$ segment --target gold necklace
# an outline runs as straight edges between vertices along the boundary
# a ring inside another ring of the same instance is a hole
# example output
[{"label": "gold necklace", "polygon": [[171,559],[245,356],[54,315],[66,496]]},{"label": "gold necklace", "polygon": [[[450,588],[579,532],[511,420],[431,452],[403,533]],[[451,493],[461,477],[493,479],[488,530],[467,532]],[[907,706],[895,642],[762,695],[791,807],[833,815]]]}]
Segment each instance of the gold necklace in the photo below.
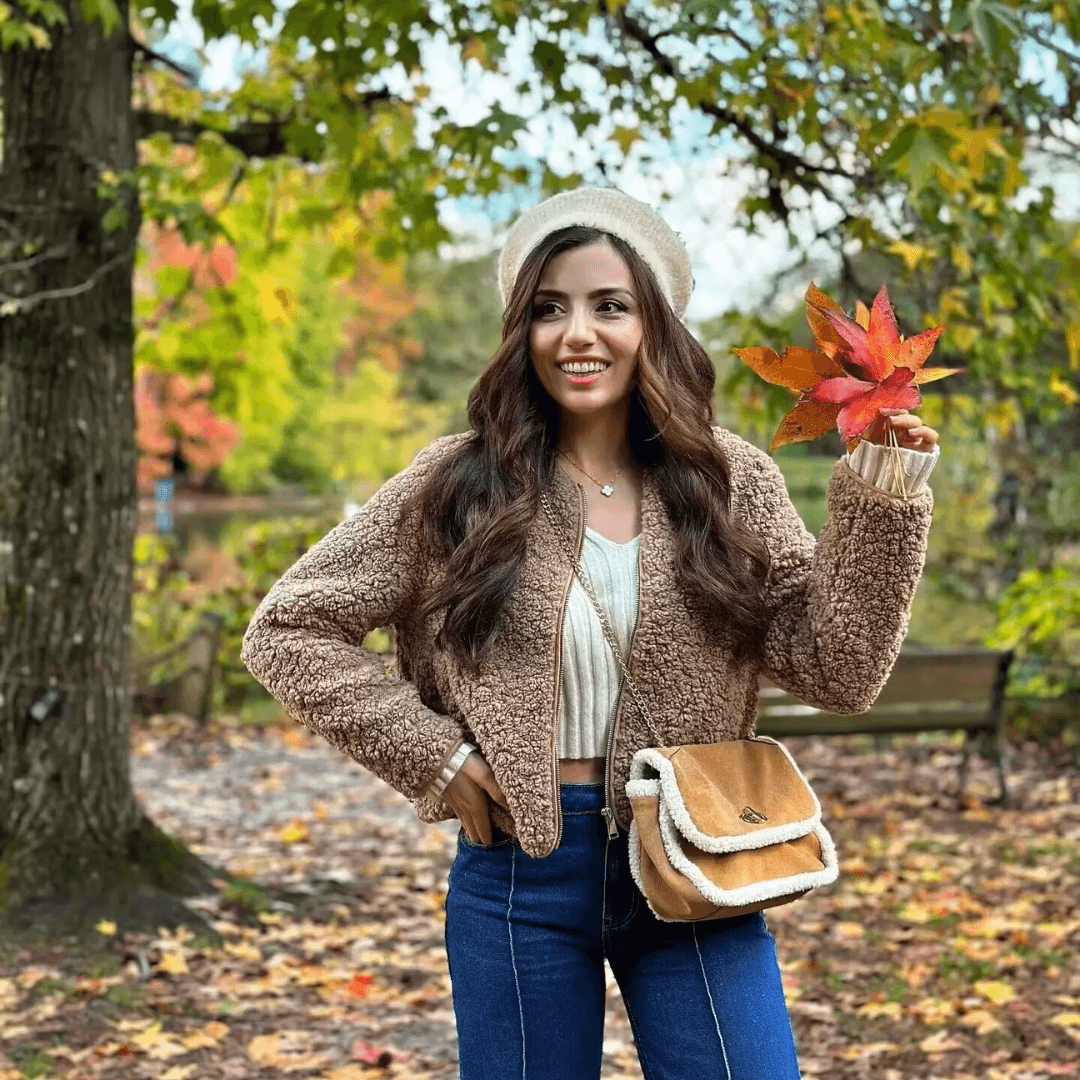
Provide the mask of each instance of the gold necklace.
[{"label": "gold necklace", "polygon": [[567,459],[572,465],[589,478],[592,482],[598,486],[602,495],[609,497],[613,495],[615,482],[626,466],[621,467],[611,479],[606,484],[597,480],[563,450],[559,449],[557,452]]}]

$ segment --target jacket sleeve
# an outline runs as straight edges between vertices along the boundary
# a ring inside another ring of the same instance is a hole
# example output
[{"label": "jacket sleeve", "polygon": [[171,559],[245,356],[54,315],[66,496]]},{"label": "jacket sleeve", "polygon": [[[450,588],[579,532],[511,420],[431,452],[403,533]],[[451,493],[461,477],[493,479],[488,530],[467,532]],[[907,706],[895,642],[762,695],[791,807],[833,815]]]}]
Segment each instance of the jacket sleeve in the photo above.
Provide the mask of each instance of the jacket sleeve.
[{"label": "jacket sleeve", "polygon": [[789,497],[781,471],[768,455],[752,447],[757,467],[744,496],[744,513],[769,546],[772,566],[767,587],[767,603],[771,617],[762,652],[762,673],[781,687],[816,708],[841,713],[863,712],[873,704],[893,667],[908,628],[911,605],[924,564],[933,503],[932,491],[926,486],[913,499],[891,494],[865,481],[843,459],[835,465],[828,488],[828,516],[817,542],[805,527]]},{"label": "jacket sleeve", "polygon": [[339,524],[313,546],[276,582],[257,608],[243,638],[241,658],[253,675],[293,716],[410,799],[422,794],[465,738],[461,724],[426,707],[413,683],[388,673],[380,656],[362,645],[372,628],[392,626],[414,601],[422,549],[416,521],[402,521],[402,502],[423,483],[430,447],[408,468],[384,484],[352,518]]}]

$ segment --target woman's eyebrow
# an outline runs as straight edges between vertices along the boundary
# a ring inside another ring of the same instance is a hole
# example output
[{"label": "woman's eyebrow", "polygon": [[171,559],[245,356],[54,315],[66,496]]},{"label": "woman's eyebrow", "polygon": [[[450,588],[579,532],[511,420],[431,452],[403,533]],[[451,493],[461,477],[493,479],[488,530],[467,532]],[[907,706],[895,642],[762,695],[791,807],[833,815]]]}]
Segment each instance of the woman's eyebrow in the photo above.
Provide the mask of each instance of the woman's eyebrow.
[{"label": "woman's eyebrow", "polygon": [[[620,286],[608,286],[592,290],[587,295],[587,299],[593,299],[604,296],[620,293],[632,298],[633,294],[630,290]],[[565,299],[567,294],[558,290],[544,288],[542,289],[537,289],[535,294],[537,297],[542,296]]]}]

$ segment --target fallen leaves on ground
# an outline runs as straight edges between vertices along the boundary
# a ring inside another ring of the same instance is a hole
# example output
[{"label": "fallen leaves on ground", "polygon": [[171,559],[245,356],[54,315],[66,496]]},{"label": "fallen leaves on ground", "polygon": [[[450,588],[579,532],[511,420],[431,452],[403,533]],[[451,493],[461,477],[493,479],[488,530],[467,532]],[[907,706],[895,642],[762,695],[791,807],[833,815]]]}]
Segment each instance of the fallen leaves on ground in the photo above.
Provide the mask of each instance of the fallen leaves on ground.
[{"label": "fallen leaves on ground", "polygon": [[[0,1080],[50,1075],[85,1080],[229,1080],[304,1077],[313,1080],[452,1079],[457,1075],[454,1021],[443,939],[446,876],[455,851],[456,823],[421,826],[404,798],[293,724],[257,731],[224,721],[200,730],[181,717],[158,717],[133,733],[133,777],[142,802],[155,821],[221,867],[249,878],[195,903],[220,940],[203,939],[187,928],[147,935],[120,934],[111,923],[98,926],[108,957],[86,969],[60,947],[8,956],[0,976]],[[818,792],[844,871],[838,884],[766,915],[777,946],[804,1076],[848,1080],[872,1075],[887,1080],[1031,1080],[1076,1075],[1080,1050],[1080,813],[1069,772],[1035,748],[1019,747],[1012,766],[1015,807],[982,806],[995,785],[985,762],[974,762],[966,800],[959,804],[954,789],[959,752],[953,743],[896,739],[895,748],[874,753],[869,738],[785,740]],[[641,1078],[625,1010],[609,970],[602,1078]]]}]

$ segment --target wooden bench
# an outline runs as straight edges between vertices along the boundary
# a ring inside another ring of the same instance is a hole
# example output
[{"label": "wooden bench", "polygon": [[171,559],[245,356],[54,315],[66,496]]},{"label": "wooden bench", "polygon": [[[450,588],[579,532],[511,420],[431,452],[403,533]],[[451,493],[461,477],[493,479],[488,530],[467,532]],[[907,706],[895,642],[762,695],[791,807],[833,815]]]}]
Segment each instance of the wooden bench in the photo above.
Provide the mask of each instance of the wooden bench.
[{"label": "wooden bench", "polygon": [[757,726],[758,733],[778,738],[788,736],[858,734],[888,735],[941,730],[966,732],[959,774],[959,797],[964,795],[972,741],[977,735],[996,767],[1000,789],[999,803],[1007,806],[1009,799],[1002,736],[1005,690],[1012,651],[995,651],[977,648],[944,648],[904,646],[887,682],[873,706],[866,712],[846,715],[819,711],[763,679]]}]

